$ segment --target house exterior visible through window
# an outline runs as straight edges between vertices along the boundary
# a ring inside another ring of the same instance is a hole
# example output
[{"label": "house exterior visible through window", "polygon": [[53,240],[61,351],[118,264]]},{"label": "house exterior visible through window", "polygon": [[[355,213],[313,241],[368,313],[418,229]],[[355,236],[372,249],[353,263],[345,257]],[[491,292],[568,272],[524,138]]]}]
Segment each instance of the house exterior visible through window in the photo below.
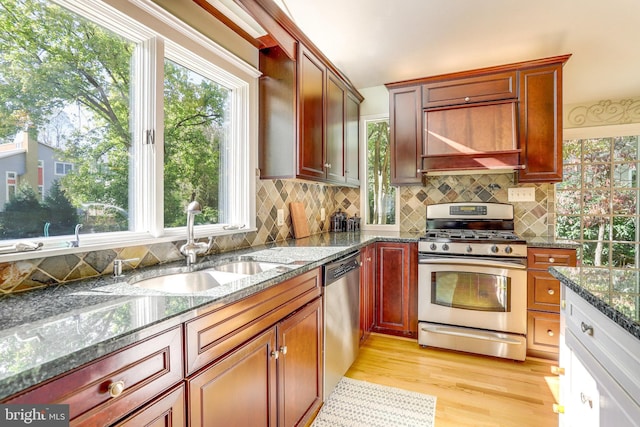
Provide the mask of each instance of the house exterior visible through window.
[{"label": "house exterior visible through window", "polygon": [[185,236],[186,205],[195,198],[204,208],[196,218],[197,235],[228,233],[229,225],[245,226],[245,230],[255,225],[252,173],[254,165],[248,124],[256,121],[257,71],[148,0],[109,5],[91,0],[6,0],[0,6],[0,140],[16,140],[15,144],[0,144],[0,173],[4,170],[7,178],[5,203],[0,208],[0,240],[72,235],[79,224],[84,244],[153,239],[160,236]]}]

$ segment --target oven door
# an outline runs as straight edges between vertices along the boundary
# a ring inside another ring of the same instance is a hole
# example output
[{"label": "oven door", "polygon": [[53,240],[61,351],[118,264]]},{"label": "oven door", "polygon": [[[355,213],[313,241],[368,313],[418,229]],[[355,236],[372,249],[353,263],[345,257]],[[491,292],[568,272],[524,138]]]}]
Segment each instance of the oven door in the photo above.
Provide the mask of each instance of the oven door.
[{"label": "oven door", "polygon": [[420,257],[418,276],[418,316],[420,321],[526,335],[527,276],[525,263],[521,260],[507,260],[460,256],[456,257],[446,257],[431,255]]}]

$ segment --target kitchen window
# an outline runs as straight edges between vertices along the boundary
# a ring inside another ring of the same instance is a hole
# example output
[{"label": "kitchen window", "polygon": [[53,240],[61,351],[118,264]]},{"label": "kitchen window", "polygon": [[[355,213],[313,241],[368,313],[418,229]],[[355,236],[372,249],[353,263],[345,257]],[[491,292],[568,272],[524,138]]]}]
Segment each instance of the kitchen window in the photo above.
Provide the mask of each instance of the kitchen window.
[{"label": "kitchen window", "polygon": [[366,183],[365,185],[366,191],[361,191],[361,202],[364,207],[362,229],[399,230],[396,207],[399,206],[399,190],[390,184],[390,144],[389,119],[385,116],[365,116],[361,121],[363,128],[361,135],[363,135],[365,149],[360,151],[364,154],[361,162],[364,166]]},{"label": "kitchen window", "polygon": [[[28,151],[10,164],[18,173],[11,205],[0,205],[0,239],[9,240],[25,238],[45,242],[45,248],[64,248],[75,230],[79,228],[81,246],[106,243],[113,246],[176,239],[186,237],[186,206],[193,198],[200,202],[204,211],[196,217],[196,238],[255,229],[254,183],[256,132],[252,129],[257,120],[257,71],[148,0],[133,0],[124,4],[94,0],[70,1],[8,0],[0,6],[0,138],[27,138]],[[38,173],[29,166],[56,158],[50,182],[40,183]],[[49,218],[51,205],[66,206],[67,218]],[[39,210],[37,214],[21,217],[20,209]],[[44,185],[46,194],[39,195],[32,184]],[[9,221],[25,221],[18,227],[9,227]]]},{"label": "kitchen window", "polygon": [[625,274],[625,270],[640,268],[640,184],[638,180],[640,162],[640,128],[629,131],[628,127],[619,130],[614,126],[600,129],[581,130],[565,129],[565,140],[563,144],[564,181],[556,186],[556,235],[558,239],[578,242],[582,246],[579,255],[582,266],[611,270],[613,274]]}]

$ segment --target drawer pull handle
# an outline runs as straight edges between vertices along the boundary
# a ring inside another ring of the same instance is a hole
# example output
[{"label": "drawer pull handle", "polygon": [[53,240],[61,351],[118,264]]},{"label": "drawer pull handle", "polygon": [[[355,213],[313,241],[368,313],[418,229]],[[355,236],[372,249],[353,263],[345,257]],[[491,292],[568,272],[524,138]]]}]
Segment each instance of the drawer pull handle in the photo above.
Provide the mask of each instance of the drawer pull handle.
[{"label": "drawer pull handle", "polygon": [[547,291],[549,295],[553,295],[555,294],[555,290],[551,289],[547,289],[549,290]]},{"label": "drawer pull handle", "polygon": [[548,336],[553,337],[554,335],[554,331],[549,329],[548,331],[547,329],[547,332]]},{"label": "drawer pull handle", "polygon": [[592,408],[593,408],[593,403],[592,399],[587,396],[583,393],[581,391],[580,395],[581,401],[583,404],[588,403],[589,407]]},{"label": "drawer pull handle", "polygon": [[581,322],[581,328],[582,332],[587,334],[588,335],[593,336],[594,331],[592,326],[588,325],[583,322]]},{"label": "drawer pull handle", "polygon": [[548,261],[550,262],[548,263],[554,263],[555,261],[556,260],[552,257],[550,257]]},{"label": "drawer pull handle", "polygon": [[120,396],[123,392],[125,388],[125,385],[123,380],[115,382],[109,384],[108,389],[109,395],[113,398]]},{"label": "drawer pull handle", "polygon": [[468,96],[464,98],[465,103],[466,102],[469,102],[470,100],[470,96],[469,98]]}]

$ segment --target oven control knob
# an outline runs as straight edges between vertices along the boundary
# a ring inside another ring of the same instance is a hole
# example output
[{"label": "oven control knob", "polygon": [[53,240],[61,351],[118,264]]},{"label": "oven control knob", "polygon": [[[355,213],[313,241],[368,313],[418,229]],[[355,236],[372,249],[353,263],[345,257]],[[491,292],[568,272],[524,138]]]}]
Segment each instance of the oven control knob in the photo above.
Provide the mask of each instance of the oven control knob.
[{"label": "oven control knob", "polygon": [[442,250],[445,251],[449,250],[449,245],[445,243],[442,246]]},{"label": "oven control knob", "polygon": [[505,253],[510,254],[511,254],[513,250],[510,246],[506,246],[505,249]]},{"label": "oven control knob", "polygon": [[434,251],[438,248],[437,247],[435,243],[431,243],[430,248],[433,252]]},{"label": "oven control knob", "polygon": [[473,252],[471,251],[473,250],[471,245],[468,245],[466,248],[466,252],[469,253]]},{"label": "oven control knob", "polygon": [[490,250],[491,250],[492,253],[498,253],[498,249],[499,250],[497,246],[498,245],[493,245]]}]

